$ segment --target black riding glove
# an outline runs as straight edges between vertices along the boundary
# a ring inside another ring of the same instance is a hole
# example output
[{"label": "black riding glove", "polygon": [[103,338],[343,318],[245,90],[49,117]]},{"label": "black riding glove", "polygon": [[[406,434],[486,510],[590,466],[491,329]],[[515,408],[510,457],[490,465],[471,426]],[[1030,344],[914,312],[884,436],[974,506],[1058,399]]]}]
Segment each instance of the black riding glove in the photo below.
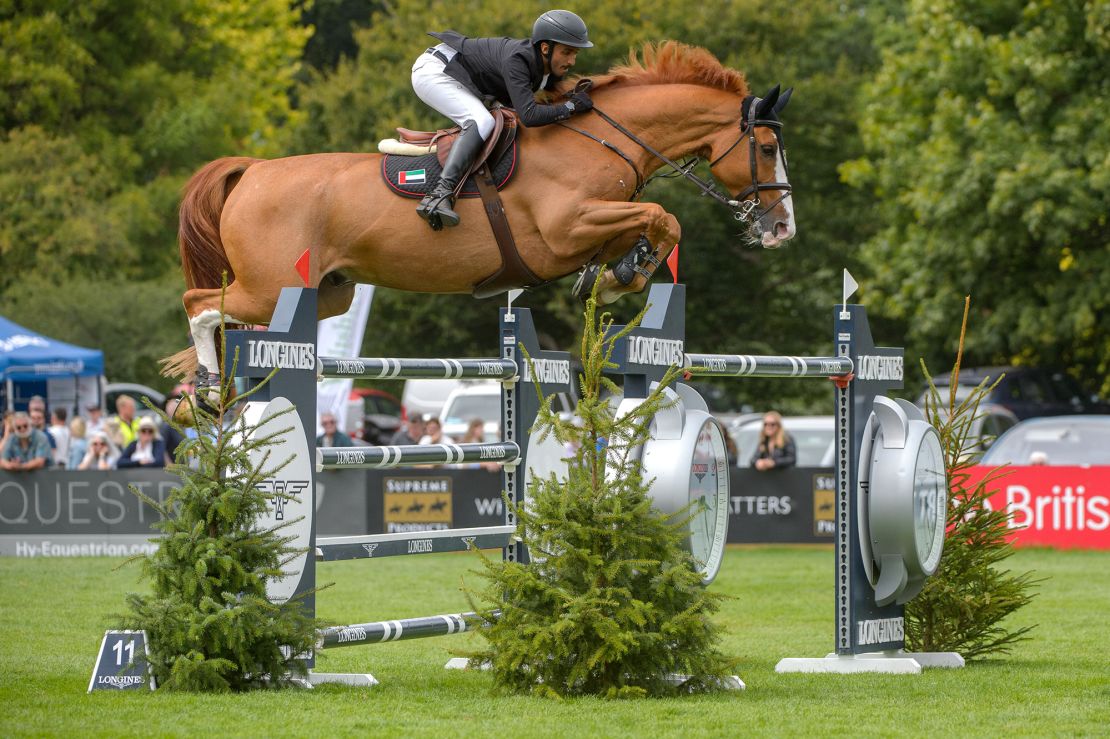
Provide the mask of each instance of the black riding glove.
[{"label": "black riding glove", "polygon": [[572,115],[587,112],[593,108],[593,102],[588,93],[582,91],[570,93],[565,104]]}]

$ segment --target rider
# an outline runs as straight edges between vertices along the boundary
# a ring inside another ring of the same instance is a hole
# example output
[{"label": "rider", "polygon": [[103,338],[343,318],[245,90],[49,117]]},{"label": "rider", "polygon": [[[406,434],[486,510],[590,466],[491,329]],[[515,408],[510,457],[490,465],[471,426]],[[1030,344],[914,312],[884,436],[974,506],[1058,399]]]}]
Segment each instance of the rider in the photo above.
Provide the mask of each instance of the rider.
[{"label": "rider", "polygon": [[412,85],[421,100],[459,125],[461,132],[447,156],[440,179],[418,206],[416,212],[436,230],[459,225],[459,215],[453,211],[455,189],[470,168],[494,128],[494,121],[482,99],[491,99],[515,109],[524,125],[533,127],[547,125],[590,110],[593,104],[586,92],[573,92],[564,103],[538,104],[534,94],[539,90],[551,90],[575,63],[578,50],[592,47],[585,24],[579,16],[567,10],[549,10],[535,21],[530,39],[494,38],[468,38],[454,31],[428,34],[443,42],[421,53],[412,68]]}]

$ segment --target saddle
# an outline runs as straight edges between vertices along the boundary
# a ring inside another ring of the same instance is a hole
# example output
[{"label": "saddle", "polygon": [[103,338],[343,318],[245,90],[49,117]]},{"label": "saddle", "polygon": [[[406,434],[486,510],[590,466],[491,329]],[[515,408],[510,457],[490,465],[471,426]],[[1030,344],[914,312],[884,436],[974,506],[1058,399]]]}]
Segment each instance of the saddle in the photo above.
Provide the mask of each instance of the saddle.
[{"label": "saddle", "polygon": [[[405,197],[422,198],[432,189],[461,130],[457,127],[432,131],[418,131],[397,126],[398,138],[379,141],[378,148],[384,155],[381,174],[387,185],[396,193]],[[507,185],[516,169],[517,157],[516,136],[519,120],[513,110],[498,106],[490,110],[495,122],[495,128],[466,176],[462,178],[455,192],[456,197],[477,197],[481,194],[472,178],[484,163],[488,165],[498,190]]]},{"label": "saddle", "polygon": [[[462,178],[455,192],[456,198],[481,197],[497,244],[501,253],[502,265],[496,272],[473,286],[473,297],[482,298],[494,296],[516,287],[534,287],[545,282],[528,268],[520,257],[498,191],[507,184],[516,170],[518,150],[516,137],[519,120],[517,114],[510,109],[495,104],[490,110],[495,122],[495,128],[467,175]],[[389,188],[401,196],[420,198],[430,192],[438,178],[451,147],[457,139],[461,129],[457,127],[428,132],[397,127],[399,138],[383,140],[378,147],[383,154],[382,177]]]}]

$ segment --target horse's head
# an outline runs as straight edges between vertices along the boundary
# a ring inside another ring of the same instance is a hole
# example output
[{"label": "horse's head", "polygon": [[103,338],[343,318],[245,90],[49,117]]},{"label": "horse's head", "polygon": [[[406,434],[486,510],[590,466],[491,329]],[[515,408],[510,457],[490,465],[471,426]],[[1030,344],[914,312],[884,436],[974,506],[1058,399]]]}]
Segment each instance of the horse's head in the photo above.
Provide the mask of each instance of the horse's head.
[{"label": "horse's head", "polygon": [[750,221],[748,236],[754,242],[759,242],[766,248],[776,248],[794,236],[796,232],[790,186],[787,177],[787,161],[781,133],[781,122],[778,115],[791,98],[793,87],[781,93],[778,85],[762,97],[750,96],[744,98],[741,109],[739,138],[732,129],[723,133],[713,141],[710,156],[710,168],[713,175],[727,187],[734,200],[740,203],[739,217]]}]

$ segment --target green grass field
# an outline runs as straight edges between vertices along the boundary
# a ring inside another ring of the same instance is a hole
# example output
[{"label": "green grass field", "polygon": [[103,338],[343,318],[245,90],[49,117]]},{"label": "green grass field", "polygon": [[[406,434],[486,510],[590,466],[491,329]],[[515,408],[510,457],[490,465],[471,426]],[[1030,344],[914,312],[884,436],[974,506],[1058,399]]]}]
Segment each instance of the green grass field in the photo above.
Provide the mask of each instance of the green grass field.
[{"label": "green grass field", "polygon": [[[220,696],[133,692],[85,693],[100,636],[123,607],[123,593],[136,587],[136,566],[114,572],[118,559],[0,559],[3,605],[0,609],[0,736],[28,735],[465,736],[685,736],[812,735],[874,736],[909,735],[981,736],[1110,735],[1110,553],[1021,551],[1010,560],[1013,570],[1036,570],[1045,580],[1033,604],[1015,616],[1015,624],[1039,623],[1031,641],[1018,645],[1012,656],[971,664],[963,670],[931,670],[917,676],[775,674],[773,665],[784,656],[823,656],[832,646],[831,548],[731,548],[714,588],[733,597],[719,614],[727,632],[725,650],[742,658],[739,673],[749,687],[745,692],[680,699],[610,702],[588,699],[561,701],[492,695],[489,677],[479,672],[444,671],[443,663],[474,634],[337,650],[323,655],[321,671],[373,673],[382,684],[369,690],[326,685],[315,690]],[[347,562],[321,565],[321,580],[337,584],[320,595],[320,616],[341,624],[466,610],[459,586],[463,578],[476,583],[469,554],[416,557],[375,563]]]}]

